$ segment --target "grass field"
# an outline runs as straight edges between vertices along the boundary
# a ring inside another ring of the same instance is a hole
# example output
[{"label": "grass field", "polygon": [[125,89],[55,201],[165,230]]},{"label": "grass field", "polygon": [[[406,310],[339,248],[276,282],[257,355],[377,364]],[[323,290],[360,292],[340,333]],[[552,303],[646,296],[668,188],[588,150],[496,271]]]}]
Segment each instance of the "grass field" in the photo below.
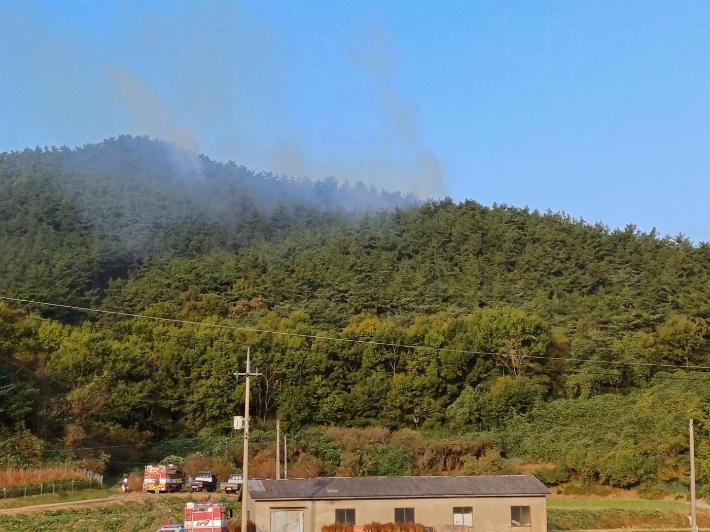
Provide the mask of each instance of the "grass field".
[{"label": "grass field", "polygon": [[125,504],[86,509],[67,509],[46,511],[28,514],[0,515],[0,530],[7,532],[65,531],[80,532],[154,532],[168,516],[181,520],[184,502],[180,499],[166,499],[156,502],[126,502]]},{"label": "grass field", "polygon": [[[106,504],[90,508],[39,509],[23,514],[22,505],[65,502],[117,495],[117,487],[101,490],[84,490],[71,494],[37,496],[4,501],[0,500],[0,508],[21,508],[13,515],[0,515],[0,530],[11,532],[30,532],[59,529],[77,532],[153,532],[168,515],[180,520],[182,515],[182,509],[187,498],[175,496],[162,496],[154,498],[136,499],[127,498],[113,504]],[[554,531],[643,529],[644,531],[670,529],[680,531],[687,529],[687,516],[690,506],[684,501],[666,501],[660,500],[597,498],[593,499],[559,498],[548,498],[548,519],[549,529]],[[710,524],[710,516],[707,508],[698,508],[700,528],[706,529]],[[217,496],[217,500],[222,499],[234,507],[236,516],[239,505],[233,499]]]},{"label": "grass field", "polygon": [[609,509],[632,510],[651,510],[681,512],[689,512],[689,503],[685,501],[651,500],[641,499],[583,499],[561,498],[548,498],[547,503],[548,508],[561,509]]},{"label": "grass field", "polygon": [[109,497],[113,495],[117,495],[121,493],[119,489],[112,487],[113,488],[93,489],[88,489],[71,492],[67,492],[52,494],[48,494],[24,497],[19,497],[4,499],[0,498],[0,509],[18,508],[26,506],[55,503],[69,502]]},{"label": "grass field", "polygon": [[[69,531],[76,532],[153,532],[169,517],[182,523],[184,512],[184,505],[187,499],[182,497],[165,496],[154,499],[134,501],[130,499],[118,504],[89,508],[70,508],[40,511],[23,514],[21,510],[13,515],[0,515],[0,531],[7,532]],[[237,517],[230,525],[230,531],[236,530],[236,522],[238,518],[240,506],[235,500],[226,498],[225,502],[234,510]]]}]

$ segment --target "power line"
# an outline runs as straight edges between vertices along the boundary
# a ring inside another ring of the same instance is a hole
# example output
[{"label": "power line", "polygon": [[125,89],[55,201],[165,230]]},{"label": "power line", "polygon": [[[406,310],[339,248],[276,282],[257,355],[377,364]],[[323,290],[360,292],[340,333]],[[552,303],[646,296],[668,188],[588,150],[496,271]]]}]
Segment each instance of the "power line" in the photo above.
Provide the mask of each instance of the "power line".
[{"label": "power line", "polygon": [[[250,332],[337,342],[403,349],[414,349],[461,354],[512,357],[517,356],[509,353],[480,351],[448,348],[440,348],[420,345],[402,344],[311,334],[297,333],[231,325],[219,324],[172,318],[167,318],[117,311],[90,308],[3,296],[0,296],[1,300],[59,308],[84,312],[91,312],[117,316],[171,323],[245,332]],[[585,359],[522,354],[520,358],[577,362],[616,365],[656,367],[689,370],[710,370],[710,366],[688,365],[634,361],[616,361],[593,359]]]}]

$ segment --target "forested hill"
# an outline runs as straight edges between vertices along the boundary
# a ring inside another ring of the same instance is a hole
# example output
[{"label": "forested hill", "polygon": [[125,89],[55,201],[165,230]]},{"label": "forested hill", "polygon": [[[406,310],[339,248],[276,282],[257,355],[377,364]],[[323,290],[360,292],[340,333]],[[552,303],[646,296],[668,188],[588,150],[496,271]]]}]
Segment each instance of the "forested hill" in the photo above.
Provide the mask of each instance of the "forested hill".
[{"label": "forested hill", "polygon": [[[39,297],[57,296],[77,302],[90,291],[103,287],[110,278],[126,275],[129,267],[150,257],[197,256],[216,248],[238,249],[255,238],[260,239],[294,223],[321,224],[337,211],[344,220],[352,212],[416,205],[418,199],[395,192],[378,191],[361,183],[350,186],[331,178],[316,182],[264,173],[257,174],[232,162],[221,164],[183,151],[168,143],[143,137],[121,136],[75,149],[55,147],[0,154],[0,276],[4,288]],[[250,230],[263,219],[274,216],[274,227],[257,227],[268,232],[262,235]]]},{"label": "forested hill", "polygon": [[[263,375],[254,385],[254,414],[264,423],[278,416],[292,432],[310,424],[431,428],[459,433],[494,431],[488,442],[506,455],[562,463],[566,472],[625,487],[642,481],[685,480],[687,446],[681,437],[689,415],[706,422],[699,431],[700,457],[710,458],[710,378],[688,366],[710,367],[710,246],[626,229],[612,230],[557,214],[447,200],[423,203],[357,186],[292,181],[182,154],[163,143],[142,138],[123,137],[73,150],[31,150],[0,155],[0,294],[248,328],[240,331],[94,316],[81,312],[0,304],[0,435],[27,427],[33,434],[68,447],[116,446],[203,434],[229,434],[229,420],[241,403],[244,389],[234,387],[233,374],[248,344]],[[317,472],[334,474],[343,463],[328,452]],[[312,338],[315,333],[355,343]],[[321,451],[301,449],[312,458]]]},{"label": "forested hill", "polygon": [[264,301],[260,308],[285,314],[303,308],[316,324],[339,328],[359,312],[406,318],[443,311],[463,314],[478,308],[509,305],[538,314],[570,331],[581,320],[593,327],[611,327],[617,330],[650,330],[674,312],[692,318],[710,318],[710,245],[692,246],[687,240],[640,233],[632,227],[614,232],[601,225],[592,226],[558,214],[544,214],[506,207],[487,208],[470,201],[457,205],[447,201],[416,206],[413,198],[358,186],[340,186],[333,180],[313,183],[255,173],[232,163],[222,164],[181,152],[168,144],[143,137],[124,136],[76,149],[38,149],[0,155],[0,287],[5,294],[70,303],[109,303],[117,307],[141,311],[158,302],[179,308],[208,293],[218,298],[224,311],[238,300],[258,298]]}]

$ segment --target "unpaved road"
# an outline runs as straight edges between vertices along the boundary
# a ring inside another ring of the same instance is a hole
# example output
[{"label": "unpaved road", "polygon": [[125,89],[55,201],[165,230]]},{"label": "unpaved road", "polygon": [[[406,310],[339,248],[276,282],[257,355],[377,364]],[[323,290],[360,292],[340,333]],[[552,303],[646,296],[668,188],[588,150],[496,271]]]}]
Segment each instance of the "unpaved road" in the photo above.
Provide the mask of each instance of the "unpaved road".
[{"label": "unpaved road", "polygon": [[[155,494],[137,493],[129,493],[131,494],[113,496],[104,498],[90,499],[83,500],[32,505],[13,508],[4,508],[0,509],[0,515],[13,515],[40,512],[50,510],[55,510],[73,508],[85,508],[103,506],[110,504],[121,504],[125,502],[140,502],[150,500],[159,500],[165,498],[167,495],[156,496]],[[188,498],[191,493],[172,493],[168,497],[179,497]]]}]

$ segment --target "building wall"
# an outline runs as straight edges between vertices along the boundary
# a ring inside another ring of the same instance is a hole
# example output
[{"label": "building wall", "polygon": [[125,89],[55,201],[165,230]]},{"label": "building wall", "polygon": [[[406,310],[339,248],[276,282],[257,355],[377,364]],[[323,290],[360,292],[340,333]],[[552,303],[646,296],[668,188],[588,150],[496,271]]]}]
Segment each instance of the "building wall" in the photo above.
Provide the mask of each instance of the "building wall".
[{"label": "building wall", "polygon": [[[387,523],[394,522],[394,508],[414,508],[416,522],[428,527],[439,527],[453,524],[453,507],[473,507],[473,532],[547,532],[546,497],[482,497],[468,498],[462,497],[442,498],[396,499],[313,500],[291,501],[256,501],[250,499],[250,517],[256,524],[257,532],[281,532],[270,530],[270,515],[273,510],[299,509],[303,511],[303,532],[321,532],[322,527],[335,523],[335,509],[356,509],[356,526],[360,526],[373,522]],[[531,527],[511,527],[511,506],[529,506],[531,513]]]}]

